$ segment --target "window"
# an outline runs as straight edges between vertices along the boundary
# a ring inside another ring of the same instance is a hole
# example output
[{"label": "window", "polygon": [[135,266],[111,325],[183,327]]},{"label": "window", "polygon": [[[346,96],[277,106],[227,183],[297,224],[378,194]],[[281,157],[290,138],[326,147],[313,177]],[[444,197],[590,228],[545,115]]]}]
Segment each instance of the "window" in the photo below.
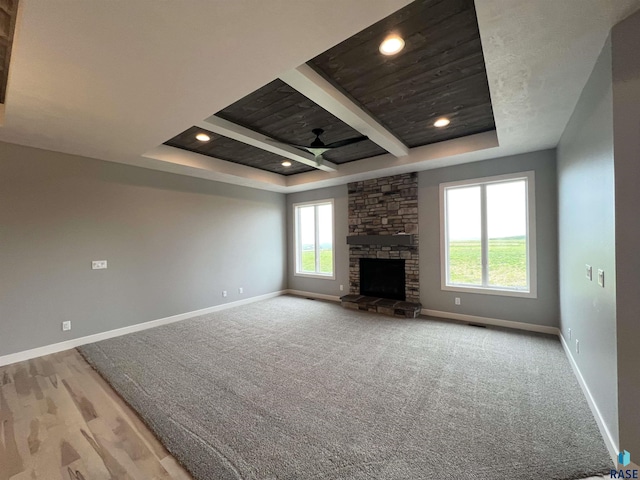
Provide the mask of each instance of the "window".
[{"label": "window", "polygon": [[312,276],[316,277],[334,279],[334,238],[333,215],[334,206],[333,199],[294,205],[295,243],[295,271],[296,275]]},{"label": "window", "polygon": [[536,290],[534,172],[523,173],[440,184],[442,289],[456,291],[527,297],[536,297]]}]

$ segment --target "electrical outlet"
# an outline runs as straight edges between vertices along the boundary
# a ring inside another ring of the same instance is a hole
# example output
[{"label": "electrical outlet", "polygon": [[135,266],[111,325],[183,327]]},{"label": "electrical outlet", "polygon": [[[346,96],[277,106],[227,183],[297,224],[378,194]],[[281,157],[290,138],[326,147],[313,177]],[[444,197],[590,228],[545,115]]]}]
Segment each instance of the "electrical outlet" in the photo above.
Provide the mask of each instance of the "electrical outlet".
[{"label": "electrical outlet", "polygon": [[222,291],[222,297],[227,297],[227,291],[225,290],[226,291]]},{"label": "electrical outlet", "polygon": [[340,291],[344,291],[344,285],[340,285],[339,287]]},{"label": "electrical outlet", "polygon": [[580,352],[580,348],[579,341],[580,340],[576,339],[576,353],[579,354]]},{"label": "electrical outlet", "polygon": [[71,321],[63,321],[62,324],[62,329],[63,331],[67,331],[71,330]]},{"label": "electrical outlet", "polygon": [[238,293],[241,294],[243,294],[243,287],[239,287],[238,289]]},{"label": "electrical outlet", "polygon": [[92,268],[93,270],[102,269],[107,269],[107,260],[99,260],[97,261],[92,261]]},{"label": "electrical outlet", "polygon": [[602,287],[604,288],[604,272],[602,269],[598,269],[598,284]]},{"label": "electrical outlet", "polygon": [[570,341],[572,338],[572,331],[570,327],[568,330],[568,337]]},{"label": "electrical outlet", "polygon": [[587,264],[586,263],[585,268],[586,278],[590,281],[592,281],[592,266]]},{"label": "electrical outlet", "polygon": [[461,305],[461,301],[460,297],[455,297],[455,300],[454,301],[455,305]]}]

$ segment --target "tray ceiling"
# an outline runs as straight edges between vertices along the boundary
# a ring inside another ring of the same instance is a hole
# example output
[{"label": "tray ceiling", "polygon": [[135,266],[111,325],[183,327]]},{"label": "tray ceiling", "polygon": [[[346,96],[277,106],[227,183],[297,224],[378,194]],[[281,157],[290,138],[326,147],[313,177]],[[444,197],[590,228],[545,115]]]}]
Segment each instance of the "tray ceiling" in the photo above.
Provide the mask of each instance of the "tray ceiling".
[{"label": "tray ceiling", "polygon": [[[19,1],[5,105],[0,104],[0,140],[4,142],[266,190],[289,193],[413,171],[419,171],[555,148],[613,25],[640,9],[640,0],[481,0],[475,4],[497,130],[403,150],[401,142],[383,147],[391,153],[341,164],[335,170],[320,170],[285,176],[162,144],[193,125],[223,135],[222,129],[209,128],[203,120],[278,78],[295,87],[288,77],[304,68],[332,86],[307,63],[411,3],[407,0],[324,0],[317,2],[282,0],[263,8],[260,2],[198,2],[198,9],[185,8],[184,2],[154,2],[150,0],[130,0],[114,9],[112,2],[65,2],[64,10],[54,1]],[[298,90],[379,145],[374,130],[366,132],[306,90]],[[283,151],[270,150],[282,158]]]},{"label": "tray ceiling", "polygon": [[[335,91],[399,144],[411,148],[493,130],[495,126],[476,14],[473,0],[417,0],[309,61],[307,65],[320,75]],[[222,119],[246,132],[263,136],[266,148],[280,144],[308,145],[316,138],[310,131],[315,128],[325,129],[321,139],[325,144],[361,136],[353,123],[339,118],[301,93],[281,79],[276,79],[216,113],[212,118]],[[222,136],[227,133],[210,134],[212,140],[204,144],[194,139],[196,134],[207,129],[206,121],[177,135],[164,144],[283,175],[290,175],[314,170],[313,162],[304,165],[294,160],[289,168],[281,166],[284,159],[274,153],[261,150],[260,142],[250,145]],[[368,139],[360,142],[331,150],[322,155],[321,162],[335,169],[341,164],[374,157],[387,153],[386,149]],[[384,56],[379,51],[380,42],[391,33],[399,35],[405,40],[406,47],[395,56]],[[433,124],[438,117],[447,117],[452,122],[446,128],[437,128]],[[301,154],[313,158],[309,153],[300,149]]]}]

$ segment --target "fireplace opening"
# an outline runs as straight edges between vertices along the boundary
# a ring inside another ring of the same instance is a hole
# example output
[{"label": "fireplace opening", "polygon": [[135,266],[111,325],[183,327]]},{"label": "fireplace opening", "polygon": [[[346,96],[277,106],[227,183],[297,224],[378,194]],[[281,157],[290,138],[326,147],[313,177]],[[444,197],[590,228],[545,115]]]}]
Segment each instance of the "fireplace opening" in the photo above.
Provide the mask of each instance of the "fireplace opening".
[{"label": "fireplace opening", "polygon": [[360,258],[360,294],[363,295],[398,300],[406,301],[405,284],[405,259],[384,259]]}]

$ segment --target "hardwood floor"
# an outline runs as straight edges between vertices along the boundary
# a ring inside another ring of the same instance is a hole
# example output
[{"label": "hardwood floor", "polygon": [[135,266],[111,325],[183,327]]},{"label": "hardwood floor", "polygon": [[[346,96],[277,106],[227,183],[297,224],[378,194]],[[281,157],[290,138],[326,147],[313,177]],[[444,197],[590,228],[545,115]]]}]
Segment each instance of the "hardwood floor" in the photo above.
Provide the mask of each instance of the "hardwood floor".
[{"label": "hardwood floor", "polygon": [[[89,365],[75,349],[6,366],[0,368],[0,480],[138,480],[161,479],[188,480],[192,478],[165,449],[133,411]],[[605,477],[589,477],[595,480]]]},{"label": "hardwood floor", "polygon": [[165,449],[138,417],[97,373],[92,369],[75,349],[6,366],[0,368],[0,480],[96,480],[100,479],[127,480],[168,479],[184,480],[192,478]]}]

